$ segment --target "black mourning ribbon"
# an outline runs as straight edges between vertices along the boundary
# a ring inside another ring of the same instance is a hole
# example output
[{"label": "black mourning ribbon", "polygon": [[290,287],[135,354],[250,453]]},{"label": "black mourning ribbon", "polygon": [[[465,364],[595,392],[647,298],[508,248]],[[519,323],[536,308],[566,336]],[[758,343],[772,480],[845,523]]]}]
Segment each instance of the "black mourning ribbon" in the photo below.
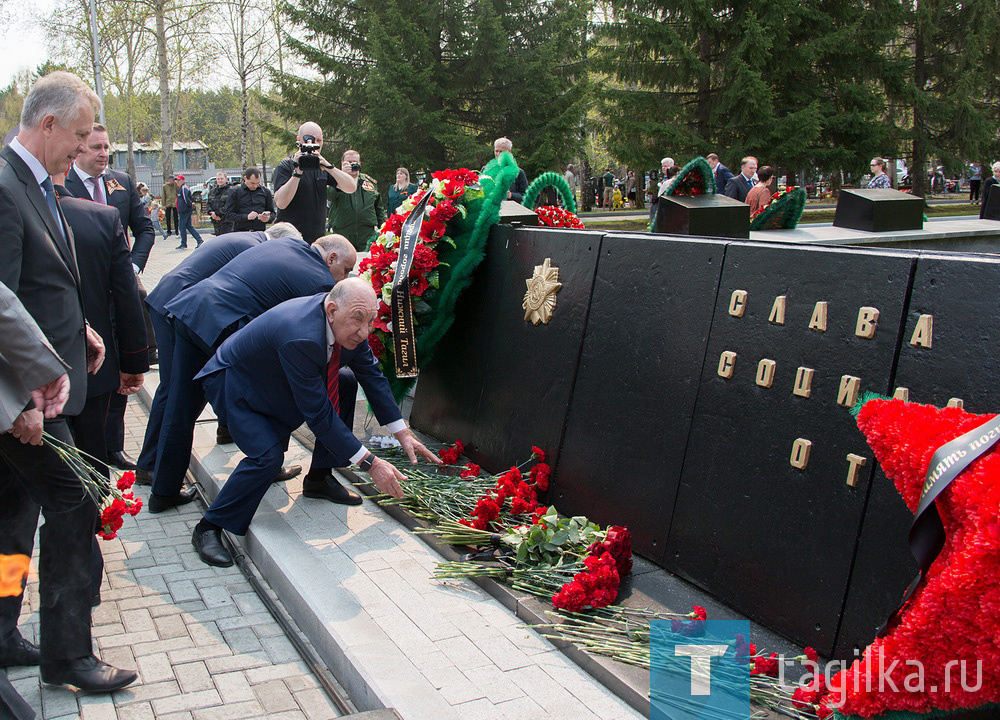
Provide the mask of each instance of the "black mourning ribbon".
[{"label": "black mourning ribbon", "polygon": [[878,631],[876,637],[882,637],[898,623],[900,612],[925,578],[930,567],[942,549],[946,538],[942,522],[934,502],[959,474],[1000,440],[1000,414],[970,431],[938,448],[932,456],[908,538],[911,551],[919,567],[919,573],[906,589],[901,602]]},{"label": "black mourning ribbon", "polygon": [[410,293],[409,273],[412,267],[415,251],[424,219],[424,212],[431,195],[429,188],[403,223],[400,233],[397,266],[391,290],[395,371],[397,377],[416,377],[418,372],[416,353],[416,342],[413,318],[412,299]]}]

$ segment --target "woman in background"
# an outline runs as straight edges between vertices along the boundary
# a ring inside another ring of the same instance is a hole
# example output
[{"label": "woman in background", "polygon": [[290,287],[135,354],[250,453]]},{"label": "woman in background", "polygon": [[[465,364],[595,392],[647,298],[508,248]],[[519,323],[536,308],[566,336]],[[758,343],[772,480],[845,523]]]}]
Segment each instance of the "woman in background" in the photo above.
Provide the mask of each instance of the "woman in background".
[{"label": "woman in background", "polygon": [[759,210],[770,204],[774,190],[776,180],[774,176],[774,168],[770,166],[765,166],[757,170],[758,181],[749,191],[745,201],[749,205],[751,217]]},{"label": "woman in background", "polygon": [[410,177],[407,168],[403,167],[398,167],[396,173],[396,182],[390,186],[388,191],[387,214],[391,216],[404,200],[417,191],[417,185],[410,182]]}]

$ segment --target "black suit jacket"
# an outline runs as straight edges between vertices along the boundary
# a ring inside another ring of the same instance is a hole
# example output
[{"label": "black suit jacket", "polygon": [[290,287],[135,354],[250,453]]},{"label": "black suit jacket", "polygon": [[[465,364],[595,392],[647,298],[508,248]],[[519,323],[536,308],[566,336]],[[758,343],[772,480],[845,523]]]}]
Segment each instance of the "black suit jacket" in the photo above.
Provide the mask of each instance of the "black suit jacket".
[{"label": "black suit jacket", "polygon": [[82,410],[87,396],[86,345],[83,303],[72,230],[66,225],[66,239],[59,231],[59,219],[53,217],[43,193],[29,168],[10,147],[3,147],[0,156],[8,163],[0,173],[0,281],[15,293],[49,340],[60,357],[69,365],[70,395],[62,414],[75,415]]},{"label": "black suit jacket", "polygon": [[[134,181],[127,173],[109,169],[105,172],[105,197],[108,204],[118,209],[122,225],[131,230],[131,260],[140,270],[144,269],[155,240],[155,234],[152,222],[143,206]],[[66,180],[66,188],[73,196],[86,200],[92,200],[91,196],[75,169],[71,168]],[[117,182],[117,188],[111,181]]]},{"label": "black suit jacket", "polygon": [[106,357],[101,369],[88,383],[88,397],[116,391],[120,384],[119,372],[137,374],[149,371],[147,336],[136,279],[118,211],[113,207],[73,197],[62,187],[56,186],[63,212],[74,233],[77,250],[86,319],[94,330],[100,334],[106,347]]},{"label": "black suit jacket", "polygon": [[729,180],[725,189],[725,195],[744,203],[751,187],[750,183],[741,172]]}]

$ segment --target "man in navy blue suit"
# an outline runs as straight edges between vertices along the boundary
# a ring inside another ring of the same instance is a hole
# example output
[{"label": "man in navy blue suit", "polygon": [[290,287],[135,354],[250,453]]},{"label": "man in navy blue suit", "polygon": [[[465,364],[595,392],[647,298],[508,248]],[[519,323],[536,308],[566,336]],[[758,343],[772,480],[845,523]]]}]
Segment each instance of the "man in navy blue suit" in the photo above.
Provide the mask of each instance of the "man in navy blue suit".
[{"label": "man in navy blue suit", "polygon": [[156,458],[156,450],[168,394],[174,344],[174,329],[165,306],[182,291],[211,276],[243,251],[260,244],[270,238],[290,237],[301,240],[301,233],[289,223],[278,223],[264,231],[227,233],[214,239],[196,253],[191,254],[172,270],[163,276],[146,301],[161,354],[159,366],[159,382],[148,418],[142,451],[137,461],[136,482],[142,485],[151,485]]},{"label": "man in navy blue suit", "polygon": [[746,202],[746,198],[750,190],[756,183],[755,179],[758,163],[757,158],[750,156],[746,156],[741,162],[741,173],[728,180],[725,190],[726,195],[741,202]]},{"label": "man in navy blue suit", "polygon": [[715,153],[711,153],[705,157],[713,172],[716,194],[724,194],[729,180],[734,177],[733,173],[720,161],[719,156]]},{"label": "man in navy blue suit", "polygon": [[170,372],[170,383],[157,446],[152,493],[147,508],[154,514],[194,499],[194,489],[182,490],[193,442],[195,423],[205,404],[204,391],[195,377],[223,341],[255,317],[286,300],[327,291],[349,274],[356,260],[356,252],[347,239],[339,235],[320,237],[310,246],[295,238],[274,239],[244,251],[211,276],[180,292],[164,309],[173,316],[174,344]]},{"label": "man in navy blue suit", "polygon": [[245,455],[193,532],[192,542],[204,563],[224,567],[232,564],[232,558],[221,542],[221,529],[244,535],[284,455],[291,432],[305,421],[323,446],[328,450],[339,468],[354,463],[369,474],[378,490],[394,497],[403,497],[399,483],[407,479],[393,465],[374,456],[357,440],[344,414],[352,413],[359,382],[378,420],[394,434],[414,464],[418,454],[433,463],[441,463],[409,430],[366,341],[377,315],[377,298],[370,285],[357,277],[339,282],[331,292],[287,301],[260,316],[225,342],[198,376],[204,378],[206,393],[213,407],[230,418],[233,438]]}]

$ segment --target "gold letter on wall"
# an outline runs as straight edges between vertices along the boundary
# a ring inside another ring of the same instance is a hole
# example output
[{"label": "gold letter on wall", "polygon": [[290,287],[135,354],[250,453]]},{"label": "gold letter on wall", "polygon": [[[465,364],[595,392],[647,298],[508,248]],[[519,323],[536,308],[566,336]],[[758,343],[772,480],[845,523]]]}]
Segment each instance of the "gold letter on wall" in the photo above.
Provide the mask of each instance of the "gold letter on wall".
[{"label": "gold letter on wall", "polygon": [[856,336],[863,338],[871,338],[875,335],[879,312],[877,308],[871,307],[861,307],[859,311],[856,327]]},{"label": "gold letter on wall", "polygon": [[747,298],[747,292],[743,290],[734,290],[732,294],[728,312],[732,317],[742,317],[745,311]]},{"label": "gold letter on wall", "polygon": [[731,351],[725,351],[721,353],[717,372],[719,376],[727,379],[732,377],[735,361],[737,354]]},{"label": "gold letter on wall", "polygon": [[783,325],[785,322],[786,296],[782,295],[775,298],[769,317],[769,322],[773,324]]},{"label": "gold letter on wall", "polygon": [[809,328],[817,331],[824,332],[827,330],[827,302],[821,301],[816,303],[809,325]]},{"label": "gold letter on wall", "polygon": [[808,398],[811,394],[811,384],[814,373],[813,369],[800,366],[797,371],[793,390],[793,394],[801,397]]},{"label": "gold letter on wall", "polygon": [[805,469],[808,463],[812,442],[802,438],[797,438],[793,443],[790,459],[790,464],[797,469]]},{"label": "gold letter on wall", "polygon": [[909,344],[917,347],[932,348],[933,323],[933,315],[927,314],[922,314],[919,317]]},{"label": "gold letter on wall", "polygon": [[776,361],[764,358],[759,362],[755,381],[758,386],[769,388],[772,386],[774,378],[776,366]]}]

